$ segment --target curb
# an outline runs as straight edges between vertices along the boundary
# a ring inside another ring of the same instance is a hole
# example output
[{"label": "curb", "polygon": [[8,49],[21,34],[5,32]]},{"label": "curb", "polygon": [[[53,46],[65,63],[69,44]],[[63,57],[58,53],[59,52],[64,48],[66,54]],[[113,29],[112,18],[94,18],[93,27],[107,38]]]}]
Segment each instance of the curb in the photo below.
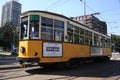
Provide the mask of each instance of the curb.
[{"label": "curb", "polygon": [[0,67],[0,70],[4,70],[15,69],[23,68],[34,67],[39,66],[37,65],[27,65],[25,66],[18,65],[14,66],[6,66]]},{"label": "curb", "polygon": [[3,70],[14,69],[22,68],[23,67],[19,65],[17,66],[6,66],[0,67],[0,70]]},{"label": "curb", "polygon": [[16,60],[16,57],[0,57],[0,60],[5,60],[3,59],[12,60]]}]

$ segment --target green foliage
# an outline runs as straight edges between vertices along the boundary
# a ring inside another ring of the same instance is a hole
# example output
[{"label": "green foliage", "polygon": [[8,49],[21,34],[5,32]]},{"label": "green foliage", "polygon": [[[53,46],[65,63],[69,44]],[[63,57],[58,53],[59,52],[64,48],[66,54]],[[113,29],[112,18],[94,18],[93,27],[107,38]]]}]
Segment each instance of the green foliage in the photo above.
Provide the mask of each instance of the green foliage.
[{"label": "green foliage", "polygon": [[0,35],[1,35],[0,39],[0,43],[3,48],[4,46],[4,49],[9,49],[10,50],[11,49],[13,44],[17,46],[18,42],[18,34],[19,34],[17,29],[15,27],[11,22],[7,22],[7,23],[3,25],[0,29]]},{"label": "green foliage", "polygon": [[120,52],[120,36],[118,35],[112,35],[111,39],[112,45],[112,51]]}]

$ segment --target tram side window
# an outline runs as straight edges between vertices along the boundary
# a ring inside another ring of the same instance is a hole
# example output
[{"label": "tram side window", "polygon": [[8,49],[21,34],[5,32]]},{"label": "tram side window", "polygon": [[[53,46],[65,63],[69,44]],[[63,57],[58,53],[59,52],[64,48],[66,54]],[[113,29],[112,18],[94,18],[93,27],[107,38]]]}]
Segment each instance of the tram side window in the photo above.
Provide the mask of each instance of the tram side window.
[{"label": "tram side window", "polygon": [[105,43],[104,44],[106,48],[107,46],[107,38],[105,38]]},{"label": "tram side window", "polygon": [[92,32],[88,32],[88,44],[91,45],[92,45]]},{"label": "tram side window", "polygon": [[80,38],[79,39],[81,40],[79,40],[81,44],[84,44],[84,29],[81,29],[80,27]]},{"label": "tram side window", "polygon": [[88,32],[89,31],[85,30],[85,44],[88,44]]},{"label": "tram side window", "polygon": [[103,36],[101,39],[101,46],[104,47],[105,47],[105,38]]},{"label": "tram side window", "polygon": [[94,34],[94,46],[98,46],[98,40],[97,42],[98,38],[98,35],[96,34]]},{"label": "tram side window", "polygon": [[99,46],[100,48],[101,44],[101,38],[98,34],[94,34],[94,46]]},{"label": "tram side window", "polygon": [[106,40],[109,41],[107,43],[108,47],[111,47],[111,43],[110,39]]},{"label": "tram side window", "polygon": [[55,20],[54,19],[55,32],[54,36],[55,34],[55,41],[64,41],[64,22],[63,21]]},{"label": "tram side window", "polygon": [[53,40],[53,19],[42,17],[41,20],[41,26],[42,24],[41,29],[41,39],[46,40]]},{"label": "tram side window", "polygon": [[74,28],[72,24],[68,23],[67,24],[67,41],[73,43],[73,32]]},{"label": "tram side window", "polygon": [[28,30],[28,17],[25,17],[21,19],[21,39],[28,39],[28,34],[27,36]]},{"label": "tram side window", "polygon": [[75,30],[74,31],[74,39],[75,43],[79,43],[79,27],[75,26],[74,25]]}]

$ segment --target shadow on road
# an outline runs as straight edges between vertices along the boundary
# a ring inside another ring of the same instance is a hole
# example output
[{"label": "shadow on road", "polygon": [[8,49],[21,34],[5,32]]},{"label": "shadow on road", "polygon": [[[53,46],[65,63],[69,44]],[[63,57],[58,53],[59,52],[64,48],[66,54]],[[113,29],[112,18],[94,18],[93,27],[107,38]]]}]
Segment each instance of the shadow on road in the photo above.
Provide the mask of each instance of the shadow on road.
[{"label": "shadow on road", "polygon": [[32,75],[37,74],[52,75],[56,75],[65,76],[74,77],[72,78],[77,77],[97,77],[104,78],[116,76],[120,75],[120,61],[116,60],[111,60],[110,62],[104,63],[99,63],[85,64],[79,66],[81,67],[77,68],[69,69],[64,69],[60,70],[52,69],[41,68],[26,70],[26,72]]}]

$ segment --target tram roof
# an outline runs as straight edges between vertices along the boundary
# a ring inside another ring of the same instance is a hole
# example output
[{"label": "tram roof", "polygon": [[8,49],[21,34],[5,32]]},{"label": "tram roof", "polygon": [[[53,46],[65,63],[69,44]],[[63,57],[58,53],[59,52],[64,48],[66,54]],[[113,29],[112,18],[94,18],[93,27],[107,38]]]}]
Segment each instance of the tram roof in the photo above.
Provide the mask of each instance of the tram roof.
[{"label": "tram roof", "polygon": [[[56,13],[47,11],[37,10],[28,10],[30,11],[23,12],[21,15],[34,12],[36,12],[40,13],[38,12],[45,13],[57,16],[67,19],[81,25],[92,30],[94,30],[85,25],[78,22],[67,17],[61,14]],[[95,30],[94,31],[96,32],[107,36],[109,35],[105,34],[98,32]]]},{"label": "tram roof", "polygon": [[[69,18],[61,14],[59,14],[52,12],[47,11],[35,10],[32,10],[24,12],[21,14],[25,14],[33,12],[38,12],[45,13],[57,16],[67,19],[81,25],[86,27],[89,28],[89,27],[76,21]],[[91,29],[91,28],[90,27],[90,29]]]}]

